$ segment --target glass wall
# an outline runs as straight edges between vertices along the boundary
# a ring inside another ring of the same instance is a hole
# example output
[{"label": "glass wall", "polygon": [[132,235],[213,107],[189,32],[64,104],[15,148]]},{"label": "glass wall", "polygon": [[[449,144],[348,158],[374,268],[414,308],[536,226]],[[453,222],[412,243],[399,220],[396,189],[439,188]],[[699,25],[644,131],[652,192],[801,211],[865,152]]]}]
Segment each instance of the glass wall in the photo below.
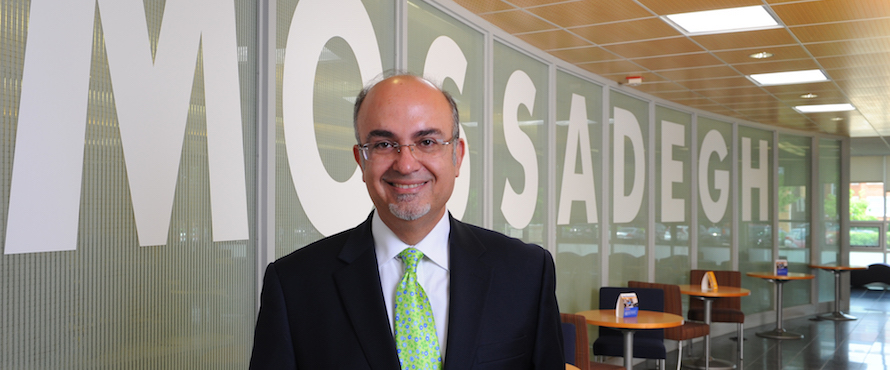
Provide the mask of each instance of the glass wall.
[{"label": "glass wall", "polygon": [[648,206],[648,180],[647,176],[649,131],[649,103],[645,101],[617,92],[611,92],[610,99],[611,148],[611,170],[612,174],[611,195],[612,222],[609,237],[611,248],[609,259],[609,285],[614,286],[626,286],[629,280],[648,281],[649,276],[648,223],[649,213]]},{"label": "glass wall", "polygon": [[[811,164],[812,153],[811,146],[812,139],[808,137],[780,134],[778,147],[779,151],[778,184],[778,209],[779,259],[788,260],[788,272],[809,273],[813,271],[807,266],[810,262],[810,253],[813,245],[810,241],[810,223],[811,217],[810,202]],[[789,285],[789,289],[794,289],[792,294],[788,294],[784,300],[783,304],[790,306],[810,303],[810,291],[801,287],[805,284],[794,284],[801,286],[796,288]]]},{"label": "glass wall", "polygon": [[[730,178],[733,171],[733,128],[731,124],[705,117],[698,117],[698,148],[699,146],[697,181],[699,197],[698,223],[696,227],[698,251],[698,269],[731,270],[733,256],[731,248],[732,216],[733,209],[731,199],[735,193]],[[761,241],[768,243],[768,229],[755,228],[744,231],[766,239]]]},{"label": "glass wall", "polygon": [[562,71],[557,71],[556,130],[556,172],[557,226],[556,238],[557,294],[561,310],[565,312],[577,312],[598,306],[598,289],[604,279],[600,270],[601,255],[600,242],[600,206],[598,189],[602,189],[602,141],[599,134],[602,130],[602,87]]},{"label": "glass wall", "polygon": [[692,195],[691,186],[692,173],[691,132],[691,114],[660,106],[656,106],[655,115],[655,161],[655,236],[655,281],[670,284],[688,284],[691,267],[690,243]]},{"label": "glass wall", "polygon": [[[750,288],[751,294],[750,299],[742,299],[742,308],[745,313],[762,312],[771,309],[774,300],[773,285],[770,281],[745,276],[744,272],[770,272],[773,268],[773,263],[776,257],[772,232],[772,196],[771,192],[774,174],[772,168],[773,132],[740,126],[738,129],[739,165],[739,178],[735,183],[739,192],[737,196],[740,208],[739,261],[739,270],[743,272],[742,281],[742,286]],[[797,289],[804,290],[803,283],[799,283]]]},{"label": "glass wall", "polygon": [[548,122],[549,69],[545,64],[502,43],[496,42],[493,49],[494,64],[499,66],[493,72],[493,157],[494,165],[493,200],[494,206],[493,229],[532,243],[543,244],[545,240],[546,199],[548,178],[547,164]]}]

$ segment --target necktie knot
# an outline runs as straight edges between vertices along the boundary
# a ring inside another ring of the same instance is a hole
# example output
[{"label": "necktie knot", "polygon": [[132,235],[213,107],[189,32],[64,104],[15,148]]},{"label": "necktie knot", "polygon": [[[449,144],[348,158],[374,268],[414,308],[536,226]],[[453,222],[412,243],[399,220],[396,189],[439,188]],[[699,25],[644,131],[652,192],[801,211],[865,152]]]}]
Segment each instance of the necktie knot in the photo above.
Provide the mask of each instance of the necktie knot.
[{"label": "necktie knot", "polygon": [[405,249],[397,255],[402,259],[402,260],[405,265],[405,272],[417,273],[416,272],[419,261],[423,258],[424,254],[416,248],[410,247]]}]

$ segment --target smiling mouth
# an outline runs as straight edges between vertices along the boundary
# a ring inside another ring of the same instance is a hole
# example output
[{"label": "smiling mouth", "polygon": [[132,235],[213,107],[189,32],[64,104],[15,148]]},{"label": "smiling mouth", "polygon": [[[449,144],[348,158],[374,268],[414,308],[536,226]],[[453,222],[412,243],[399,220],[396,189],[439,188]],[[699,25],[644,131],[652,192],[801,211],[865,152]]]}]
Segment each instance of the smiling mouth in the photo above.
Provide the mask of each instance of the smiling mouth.
[{"label": "smiling mouth", "polygon": [[427,183],[427,182],[418,183],[412,184],[398,184],[390,182],[389,184],[394,187],[400,189],[412,189],[417,188]]}]

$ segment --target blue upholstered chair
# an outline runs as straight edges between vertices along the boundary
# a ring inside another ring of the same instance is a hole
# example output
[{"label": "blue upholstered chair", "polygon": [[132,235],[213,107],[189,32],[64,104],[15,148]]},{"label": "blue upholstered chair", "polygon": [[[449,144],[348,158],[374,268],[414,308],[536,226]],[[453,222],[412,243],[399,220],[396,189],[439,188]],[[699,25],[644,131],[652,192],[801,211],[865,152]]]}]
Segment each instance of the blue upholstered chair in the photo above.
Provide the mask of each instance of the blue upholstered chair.
[{"label": "blue upholstered chair", "polygon": [[[619,293],[633,292],[637,294],[640,310],[664,312],[664,290],[658,289],[613,287],[600,287],[600,300],[599,309],[614,309]],[[658,363],[658,369],[665,370],[666,349],[664,343],[664,330],[660,329],[636,330],[633,339],[633,354],[635,358],[655,359]],[[593,343],[593,352],[595,356],[608,356],[619,357],[623,356],[624,351],[623,334],[618,330],[603,327],[599,327],[599,338]]]}]

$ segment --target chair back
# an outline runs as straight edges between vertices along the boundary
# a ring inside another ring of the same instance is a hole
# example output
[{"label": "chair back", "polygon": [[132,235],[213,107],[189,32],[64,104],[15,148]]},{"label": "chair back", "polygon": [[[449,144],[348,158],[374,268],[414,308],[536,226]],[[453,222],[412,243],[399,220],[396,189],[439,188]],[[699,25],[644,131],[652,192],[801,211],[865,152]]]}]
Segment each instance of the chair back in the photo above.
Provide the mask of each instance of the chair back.
[{"label": "chair back", "polygon": [[[637,296],[640,310],[664,312],[664,291],[660,289],[620,287],[600,287],[599,306],[600,309],[614,309],[618,296],[622,293],[634,292]],[[652,329],[650,330],[640,330],[635,332],[634,338],[643,338],[664,339],[664,329]],[[599,336],[613,336],[622,337],[621,331],[604,327],[599,327]]]},{"label": "chair back", "polygon": [[[703,277],[707,271],[713,271],[717,282],[718,286],[741,287],[741,275],[739,271],[717,270],[705,270],[698,269],[691,270],[690,279],[690,284],[700,284]],[[712,306],[714,310],[720,309],[741,310],[741,297],[722,297],[713,301]],[[703,310],[704,306],[702,300],[690,300],[690,309]]]},{"label": "chair back", "polygon": [[[682,317],[682,296],[678,285],[653,283],[634,281],[629,281],[628,284],[630,288],[641,288],[660,289],[664,291],[664,312],[674,314]],[[687,321],[681,326],[664,329],[664,337],[668,339],[680,341],[704,336],[709,334],[709,326],[706,324]]]},{"label": "chair back", "polygon": [[590,364],[589,349],[586,320],[583,316],[567,313],[560,313],[563,328],[565,355],[565,361],[577,367],[581,370],[589,370]]}]

